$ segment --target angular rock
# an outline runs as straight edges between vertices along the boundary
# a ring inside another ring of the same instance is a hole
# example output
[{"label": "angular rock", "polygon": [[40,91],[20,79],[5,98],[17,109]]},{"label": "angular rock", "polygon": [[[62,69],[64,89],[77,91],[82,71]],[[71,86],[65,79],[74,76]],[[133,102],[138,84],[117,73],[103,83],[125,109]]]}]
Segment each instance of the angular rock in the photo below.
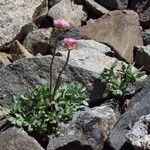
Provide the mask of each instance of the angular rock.
[{"label": "angular rock", "polygon": [[85,3],[88,9],[88,11],[93,11],[95,14],[100,15],[100,16],[109,12],[109,10],[108,10],[99,4],[94,0],[85,0]]},{"label": "angular rock", "polygon": [[21,44],[19,41],[16,40],[11,44],[10,49],[11,57],[13,61],[23,58],[33,58],[33,55],[30,53],[29,53],[27,49],[24,49],[26,48],[22,45]]},{"label": "angular rock", "polygon": [[135,45],[141,45],[143,44],[142,39],[140,35],[139,25],[138,16],[134,11],[128,10],[121,11],[117,10],[118,11],[113,11],[109,13],[102,16],[103,17],[97,20],[97,21],[93,23],[89,23],[86,25],[80,28],[80,34],[84,37],[89,39],[93,39],[99,42],[107,43],[109,45],[124,59],[129,62],[132,62],[133,60],[133,49]]},{"label": "angular rock", "polygon": [[[10,65],[7,66],[0,69],[0,104],[5,105],[10,103],[12,99],[12,97],[26,91],[26,90],[30,90],[34,88],[38,85],[44,83],[49,82],[49,68],[51,60],[51,56],[43,57],[39,56],[34,58],[28,59],[21,59],[16,61]],[[62,76],[63,81],[68,82],[74,82],[72,81],[80,82],[87,87],[87,94],[88,94],[91,101],[94,102],[94,100],[99,99],[106,98],[107,95],[104,94],[105,88],[104,84],[101,83],[99,79],[97,79],[98,75],[102,70],[103,72],[104,67],[109,67],[113,64],[112,63],[116,61],[116,59],[107,56],[101,52],[97,50],[93,50],[91,51],[87,49],[88,50],[75,50],[71,52],[71,57],[68,65]],[[56,58],[55,63],[53,67],[53,79],[57,79],[56,78],[61,69],[64,64],[65,55],[65,53],[63,58]],[[120,62],[118,62],[119,66]]]},{"label": "angular rock", "polygon": [[[104,69],[104,68],[109,67],[107,68],[111,67],[112,64],[116,61],[117,61],[117,59],[107,56],[103,53],[102,54],[102,50],[101,52],[100,49],[85,48],[83,47],[82,49],[72,50],[71,52],[70,61],[69,59],[69,64],[72,66],[77,67],[94,72],[97,74],[101,73]],[[61,51],[63,61],[64,60],[66,60],[67,55],[67,51]],[[121,62],[119,60],[118,63],[118,67],[121,66]]]},{"label": "angular rock", "polygon": [[150,136],[149,132],[150,124],[150,114],[145,116],[140,117],[140,118],[134,125],[131,130],[127,133],[126,137],[127,139],[131,144],[134,148],[135,150],[138,149],[136,150],[141,149],[141,150],[143,149],[150,150]]},{"label": "angular rock", "polygon": [[50,53],[50,47],[49,43],[51,35],[52,29],[53,28],[49,28],[47,29],[42,29],[36,30],[32,32],[29,33],[26,37],[23,43],[23,44],[28,51],[34,55],[38,55],[36,54],[40,53],[44,55],[47,53]]},{"label": "angular rock", "polygon": [[145,46],[148,45],[150,45],[150,31],[148,32],[142,32],[141,35],[143,39],[143,42]]},{"label": "angular rock", "polygon": [[106,140],[108,135],[114,126],[116,122],[118,119],[118,114],[110,107],[106,105],[103,106],[91,108],[85,108],[85,110],[80,111],[76,113],[72,121],[68,124],[64,126],[64,128],[61,133],[58,137],[54,136],[50,136],[49,143],[47,149],[48,150],[64,149],[69,150],[79,150],[83,149],[92,150],[102,150],[104,143]]},{"label": "angular rock", "polygon": [[130,8],[137,12],[139,15],[140,21],[142,25],[146,28],[150,28],[150,1],[148,0],[139,0],[141,1],[137,0],[132,0],[130,6],[131,4]]},{"label": "angular rock", "polygon": [[128,0],[96,0],[99,4],[109,9],[126,9],[128,5]]},{"label": "angular rock", "polygon": [[33,138],[29,136],[28,135],[23,129],[19,129],[15,127],[11,128],[9,128],[1,133],[0,134],[0,149],[3,150],[44,150],[37,141]]},{"label": "angular rock", "polygon": [[146,45],[148,46],[143,47],[145,46],[136,46],[135,49],[135,62],[138,68],[139,67],[143,67],[143,71],[144,70],[148,72],[150,72],[150,45]]},{"label": "angular rock", "polygon": [[83,9],[83,6],[74,4],[73,1],[69,0],[62,0],[62,1],[58,3],[51,8],[48,13],[48,16],[54,18],[52,19],[59,18],[57,17],[63,18],[70,22],[71,23],[75,26],[80,26],[82,23],[82,21],[86,21],[87,15],[82,9]]},{"label": "angular rock", "polygon": [[[32,31],[35,27],[36,26],[32,23],[31,22],[39,18],[40,18],[40,16],[39,12],[43,12],[43,15],[47,8],[48,10],[47,4],[47,0],[31,0],[33,1],[27,0],[14,0],[16,1],[10,0],[1,0],[0,7],[0,12],[1,16],[0,17],[0,49],[4,49],[5,48],[15,39],[21,40],[25,37],[27,33]],[[24,12],[26,13],[23,13]]]},{"label": "angular rock", "polygon": [[108,143],[109,149],[117,150],[122,149],[129,149],[129,147],[126,142],[127,142],[126,135],[129,132],[130,128],[141,116],[146,115],[150,113],[150,103],[149,99],[150,95],[150,77],[148,77],[147,80],[140,84],[139,86],[142,90],[133,97],[129,106],[124,114],[122,114],[119,120],[112,131],[111,132],[109,136]]},{"label": "angular rock", "polygon": [[[79,51],[83,51],[87,52],[86,50],[88,50],[88,52],[90,51],[95,51],[95,50],[99,51],[103,53],[111,53],[112,52],[110,48],[104,44],[97,42],[94,40],[77,40],[77,44],[78,42],[76,50],[78,50],[78,52],[77,51],[75,52],[79,53],[81,52]],[[62,51],[66,51],[66,50],[62,45],[61,47],[57,48]],[[82,52],[81,53],[82,56]]]},{"label": "angular rock", "polygon": [[7,65],[11,63],[10,61],[11,57],[12,56],[8,53],[0,52],[0,61],[1,61],[3,65]]}]

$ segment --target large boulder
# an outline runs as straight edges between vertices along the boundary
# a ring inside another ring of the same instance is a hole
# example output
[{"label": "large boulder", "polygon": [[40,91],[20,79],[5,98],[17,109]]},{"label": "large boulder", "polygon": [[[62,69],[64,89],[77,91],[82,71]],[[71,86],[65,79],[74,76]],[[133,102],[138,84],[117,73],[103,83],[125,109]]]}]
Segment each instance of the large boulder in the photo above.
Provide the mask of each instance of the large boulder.
[{"label": "large boulder", "polygon": [[22,40],[28,32],[32,31],[35,27],[35,26],[32,22],[38,19],[47,12],[48,6],[47,0],[5,0],[1,0],[0,11],[0,49],[4,49],[5,48],[15,39]]},{"label": "large boulder", "polygon": [[135,49],[135,62],[138,68],[139,67],[143,67],[144,70],[148,72],[150,72],[150,45],[146,45],[148,46],[136,46]]},{"label": "large boulder", "polygon": [[73,1],[69,0],[63,0],[61,1],[55,5],[50,9],[49,8],[48,16],[54,18],[54,19],[60,17],[58,18],[63,18],[70,22],[71,23],[75,26],[80,26],[82,23],[82,21],[86,21],[87,15],[83,10],[83,6],[74,4]]},{"label": "large boulder", "polygon": [[19,129],[15,127],[11,127],[13,128],[9,128],[5,130],[1,133],[0,134],[0,149],[3,150],[44,150],[36,140],[28,135],[23,129]]},{"label": "large boulder", "polygon": [[114,126],[119,117],[118,111],[113,110],[109,105],[104,105],[102,106],[90,108],[86,108],[83,110],[77,112],[74,116],[73,120],[69,123],[64,125],[63,129],[58,137],[54,135],[50,136],[49,143],[47,149],[48,150],[64,149],[65,150],[85,150],[83,149],[92,150],[102,150],[103,148],[104,143],[107,139],[108,135]]},{"label": "large boulder", "polygon": [[129,62],[132,62],[133,60],[133,50],[135,45],[141,45],[143,44],[142,39],[140,33],[140,29],[139,25],[138,16],[134,11],[126,10],[122,11],[116,10],[102,16],[103,17],[97,20],[93,23],[89,23],[86,25],[80,28],[80,33],[84,38],[93,39],[99,42],[107,43],[109,45],[124,59]]},{"label": "large boulder", "polygon": [[136,94],[135,95],[132,99],[130,104],[125,113],[121,115],[120,119],[119,120],[112,131],[111,132],[109,136],[108,143],[109,148],[108,146],[107,148],[115,150],[124,149],[129,149],[129,145],[127,145],[127,143],[126,134],[128,133],[132,126],[141,116],[146,115],[150,113],[150,103],[149,99],[150,95],[150,77],[148,77],[147,80],[140,84],[139,86],[141,89],[141,91]]},{"label": "large boulder", "polygon": [[44,54],[42,55],[49,53],[50,53],[50,45],[49,45],[52,29],[53,28],[50,28],[46,29],[42,29],[36,30],[32,32],[29,33],[26,37],[23,43],[23,44],[28,51],[34,55],[37,55],[39,53]]},{"label": "large boulder", "polygon": [[[34,58],[28,59],[20,59],[9,65],[0,69],[0,104],[4,105],[10,103],[13,96],[17,95],[27,90],[31,90],[32,89],[37,85],[48,82],[49,80],[49,68],[51,60],[51,56],[47,56],[43,57],[39,56]],[[68,65],[62,76],[62,79],[67,82],[74,82],[72,81],[80,82],[87,87],[88,92],[87,93],[92,101],[97,99],[101,99],[107,96],[104,93],[105,87],[97,78],[99,73],[101,73],[105,67],[109,67],[117,60],[115,59],[105,55],[105,54],[98,50],[90,50],[86,49],[88,50],[75,50],[71,52],[71,57]],[[63,54],[63,57],[59,58],[56,58],[53,68],[53,79],[57,79],[56,78],[61,69],[64,64],[66,54]],[[117,63],[120,64],[120,62]]]},{"label": "large boulder", "polygon": [[130,8],[137,12],[139,15],[140,21],[142,25],[146,28],[150,28],[150,1],[148,0],[132,0],[130,6],[131,4]]}]

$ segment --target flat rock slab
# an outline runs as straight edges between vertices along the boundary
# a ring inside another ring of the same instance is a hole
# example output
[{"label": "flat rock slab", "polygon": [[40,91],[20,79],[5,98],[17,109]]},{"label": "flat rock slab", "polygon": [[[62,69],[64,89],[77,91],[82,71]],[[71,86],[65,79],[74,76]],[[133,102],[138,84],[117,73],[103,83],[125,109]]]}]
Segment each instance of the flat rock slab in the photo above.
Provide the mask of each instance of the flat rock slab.
[{"label": "flat rock slab", "polygon": [[93,23],[89,23],[86,25],[80,28],[80,33],[82,37],[90,39],[93,39],[99,42],[107,43],[109,45],[124,59],[129,62],[132,62],[133,60],[133,50],[135,45],[141,45],[143,44],[142,39],[140,33],[139,25],[138,16],[134,11],[128,10],[120,11],[122,10],[116,10],[118,11],[113,11],[104,15],[103,16],[103,17],[97,20]]},{"label": "flat rock slab", "polygon": [[[77,67],[94,72],[97,74],[100,74],[104,69],[105,68],[110,68],[112,64],[116,61],[118,60],[115,58],[110,57],[105,55],[102,51],[96,49],[92,49],[88,48],[86,49],[82,48],[84,49],[72,50],[71,52],[70,61],[69,59],[69,64],[72,66]],[[63,51],[61,52],[62,56],[62,59],[65,60],[67,56],[67,51]],[[118,61],[118,67],[121,66],[121,61]]]},{"label": "flat rock slab", "polygon": [[36,140],[28,135],[23,129],[19,129],[15,127],[11,128],[10,128],[6,130],[1,133],[0,134],[0,150],[44,150]]},{"label": "flat rock slab", "polygon": [[29,32],[33,30],[34,26],[31,22],[35,20],[38,16],[39,15],[38,13],[47,7],[47,0],[1,0],[0,3],[0,44],[0,49],[2,49],[6,47],[12,41],[16,38],[16,39],[20,39],[24,37],[21,36],[24,36]]},{"label": "flat rock slab", "polygon": [[150,100],[149,102],[150,94],[150,77],[148,77],[148,79],[141,84],[140,83],[140,87],[143,87],[142,90],[133,97],[129,106],[126,111],[120,118],[118,122],[115,126],[110,135],[108,141],[109,148],[111,148],[114,150],[118,150],[122,148],[122,149],[126,147],[126,141],[127,143],[126,135],[130,129],[130,128],[141,116],[146,115],[150,113]]}]

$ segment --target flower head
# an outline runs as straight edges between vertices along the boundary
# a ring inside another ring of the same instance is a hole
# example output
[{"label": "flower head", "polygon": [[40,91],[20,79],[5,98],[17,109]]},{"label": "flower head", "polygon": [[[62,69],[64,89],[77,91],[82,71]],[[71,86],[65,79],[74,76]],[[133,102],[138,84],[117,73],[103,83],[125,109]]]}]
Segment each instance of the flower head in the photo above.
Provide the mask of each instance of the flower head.
[{"label": "flower head", "polygon": [[53,22],[55,27],[59,28],[60,29],[66,29],[70,28],[70,26],[69,22],[63,19],[59,18],[57,20],[56,18]]},{"label": "flower head", "polygon": [[71,49],[75,49],[77,46],[77,40],[76,40],[72,38],[65,38],[63,41],[63,46],[68,49],[71,50]]}]

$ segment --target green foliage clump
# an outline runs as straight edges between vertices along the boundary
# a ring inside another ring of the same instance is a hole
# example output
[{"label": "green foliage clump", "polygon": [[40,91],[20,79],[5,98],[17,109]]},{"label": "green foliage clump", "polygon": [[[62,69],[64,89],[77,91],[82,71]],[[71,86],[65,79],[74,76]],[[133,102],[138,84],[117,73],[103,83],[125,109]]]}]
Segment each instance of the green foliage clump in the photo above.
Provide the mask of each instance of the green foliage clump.
[{"label": "green foliage clump", "polygon": [[50,93],[50,88],[48,84],[44,84],[34,89],[33,91],[27,92],[14,99],[12,105],[7,108],[7,118],[12,124],[17,126],[22,127],[29,132],[36,132],[41,134],[50,132],[54,132],[59,129],[59,124],[63,121],[65,121],[72,118],[73,115],[77,109],[79,105],[85,105],[87,104],[86,99],[85,89],[82,85],[78,83],[74,83],[66,84],[65,83],[60,85],[52,101],[49,101]]},{"label": "green foliage clump", "polygon": [[141,77],[145,75],[145,72],[140,70],[142,70],[142,68],[138,69],[134,69],[136,68],[131,64],[127,64],[123,63],[121,69],[122,70],[117,70],[116,67],[116,62],[109,68],[105,68],[103,72],[101,73],[100,78],[102,82],[106,84],[107,89],[113,93],[111,94],[117,95],[121,95],[129,94],[129,91],[126,89],[131,85],[133,85],[133,83],[137,82]]}]

